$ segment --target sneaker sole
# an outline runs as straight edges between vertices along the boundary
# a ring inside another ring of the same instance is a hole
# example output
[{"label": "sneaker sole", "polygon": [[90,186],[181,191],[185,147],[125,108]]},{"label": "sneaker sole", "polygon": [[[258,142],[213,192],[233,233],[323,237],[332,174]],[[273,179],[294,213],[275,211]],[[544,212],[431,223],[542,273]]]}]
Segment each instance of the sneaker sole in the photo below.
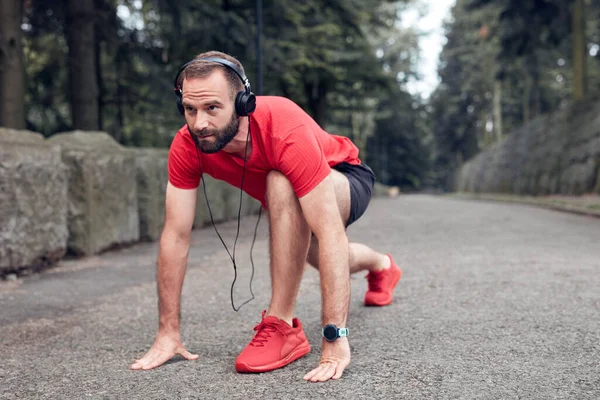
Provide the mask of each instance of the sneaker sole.
[{"label": "sneaker sole", "polygon": [[292,350],[286,357],[273,363],[261,366],[250,366],[245,363],[236,363],[236,371],[242,373],[257,373],[266,372],[281,368],[287,365],[309,353],[311,349],[309,342],[305,341]]},{"label": "sneaker sole", "polygon": [[[380,303],[370,302],[365,301],[365,306],[372,307],[379,307],[388,305],[392,303],[393,299],[393,295],[389,297],[391,299],[387,302]],[[402,276],[402,270],[398,267],[397,267],[399,272],[398,276],[394,280],[392,291],[393,294],[393,290],[394,291],[397,284],[401,278]]]}]

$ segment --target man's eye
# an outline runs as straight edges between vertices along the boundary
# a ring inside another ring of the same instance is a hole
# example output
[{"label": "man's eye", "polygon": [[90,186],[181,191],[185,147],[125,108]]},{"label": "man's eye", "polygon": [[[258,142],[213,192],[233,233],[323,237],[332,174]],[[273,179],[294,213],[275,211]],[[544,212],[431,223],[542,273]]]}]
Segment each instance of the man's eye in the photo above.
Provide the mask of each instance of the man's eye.
[{"label": "man's eye", "polygon": [[211,106],[208,106],[208,110],[211,111],[215,111],[217,110],[217,106],[213,105],[209,105]]},{"label": "man's eye", "polygon": [[190,106],[186,107],[186,109],[189,113],[190,112],[194,111],[194,108],[192,107],[188,107]]}]

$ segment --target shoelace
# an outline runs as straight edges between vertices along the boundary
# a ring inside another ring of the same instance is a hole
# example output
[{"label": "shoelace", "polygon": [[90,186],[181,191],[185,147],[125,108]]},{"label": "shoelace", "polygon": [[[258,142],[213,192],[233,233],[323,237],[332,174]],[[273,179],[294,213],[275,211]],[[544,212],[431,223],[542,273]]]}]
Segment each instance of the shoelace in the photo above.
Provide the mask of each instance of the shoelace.
[{"label": "shoelace", "polygon": [[370,272],[367,276],[369,290],[378,292],[382,291],[382,284],[384,279],[384,275],[383,271],[381,272],[376,273]]},{"label": "shoelace", "polygon": [[282,330],[279,326],[279,323],[261,321],[261,322],[253,328],[257,332],[249,345],[256,347],[263,347],[270,337],[273,332],[279,331],[282,335],[287,336],[287,333]]}]

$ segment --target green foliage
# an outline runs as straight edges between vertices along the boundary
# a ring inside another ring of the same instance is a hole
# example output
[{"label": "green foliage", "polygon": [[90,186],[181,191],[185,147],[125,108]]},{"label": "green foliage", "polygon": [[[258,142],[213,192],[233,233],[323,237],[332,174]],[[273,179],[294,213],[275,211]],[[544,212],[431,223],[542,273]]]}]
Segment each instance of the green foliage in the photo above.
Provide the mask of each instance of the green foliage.
[{"label": "green foliage", "polygon": [[[410,0],[310,0],[302,2],[291,0],[263,0],[263,40],[264,94],[288,96],[304,108],[324,127],[333,133],[351,137],[361,149],[361,158],[373,163],[385,182],[411,188],[420,186],[425,179],[429,156],[423,141],[427,131],[412,107],[413,98],[401,89],[401,85],[416,74],[418,45],[416,32],[398,28],[399,14]],[[167,147],[183,122],[175,107],[172,80],[179,67],[199,53],[210,50],[224,51],[236,57],[244,64],[250,81],[256,83],[256,66],[257,60],[255,2],[235,0],[95,0],[96,63],[98,73],[88,79],[96,79],[99,90],[100,129],[108,132],[124,145]],[[48,136],[58,132],[72,129],[70,110],[68,61],[69,51],[65,36],[69,22],[65,17],[66,0],[27,2],[24,23],[27,84],[27,126]]]},{"label": "green foliage", "polygon": [[[299,104],[328,131],[350,137],[360,149],[360,156],[370,164],[382,182],[409,190],[433,185],[448,187],[456,167],[537,115],[557,110],[571,100],[573,81],[571,8],[574,0],[457,0],[446,29],[447,41],[439,60],[440,85],[426,104],[405,92],[405,83],[419,78],[415,67],[419,59],[418,32],[398,27],[399,16],[408,4],[413,7],[418,0],[306,0],[263,0],[263,42],[264,94],[287,96]],[[243,63],[256,91],[256,3],[240,0],[95,0],[96,62],[99,71],[95,77],[99,90],[100,127],[125,145],[167,147],[183,122],[175,107],[171,80],[180,66],[202,51],[219,50],[234,55]],[[23,30],[26,77],[26,114],[27,128],[49,135],[73,128],[70,105],[66,6],[67,0],[25,1]],[[588,49],[587,68],[588,94],[593,97],[600,95],[600,3],[584,0]]]},{"label": "green foliage", "polygon": [[458,0],[452,14],[453,20],[447,27],[447,42],[442,51],[439,71],[441,83],[430,99],[432,110],[431,130],[435,139],[434,170],[434,180],[440,186],[445,187],[449,186],[453,170],[464,161],[476,154],[485,135],[485,121],[491,111],[491,102],[490,89],[497,70],[493,60],[499,46],[497,41],[482,40],[481,29],[489,31],[496,28],[494,20],[498,10],[477,10],[477,12],[466,12],[466,1]]},{"label": "green foliage", "polygon": [[[427,140],[426,118],[427,114],[423,106],[418,103],[407,93],[397,90],[384,98],[379,105],[376,119],[375,134],[368,138],[370,151],[367,158],[367,162],[372,168],[382,183],[401,187],[403,191],[421,189],[430,185],[429,179],[430,165],[430,146]],[[399,110],[406,110],[400,113]]]},{"label": "green foliage", "polygon": [[68,47],[63,32],[65,18],[62,0],[53,0],[45,2],[31,2],[31,8],[26,8],[23,26],[24,42],[23,48],[26,73],[26,91],[25,96],[27,128],[41,133],[48,136],[56,132],[68,129],[71,125],[71,119],[69,106],[67,57]]},{"label": "green foliage", "polygon": [[[441,83],[431,98],[431,130],[435,141],[434,160],[435,181],[442,187],[450,187],[454,171],[461,164],[486,147],[538,115],[554,111],[570,101],[573,84],[571,26],[571,0],[458,0],[452,12],[452,19],[447,25],[447,42],[441,54],[439,71]],[[590,49],[600,43],[597,17],[600,10],[600,3],[587,1],[587,36]],[[600,87],[598,59],[588,58],[590,95],[598,95]],[[493,101],[496,96],[499,101],[496,110]],[[502,133],[495,129],[502,125]]]}]

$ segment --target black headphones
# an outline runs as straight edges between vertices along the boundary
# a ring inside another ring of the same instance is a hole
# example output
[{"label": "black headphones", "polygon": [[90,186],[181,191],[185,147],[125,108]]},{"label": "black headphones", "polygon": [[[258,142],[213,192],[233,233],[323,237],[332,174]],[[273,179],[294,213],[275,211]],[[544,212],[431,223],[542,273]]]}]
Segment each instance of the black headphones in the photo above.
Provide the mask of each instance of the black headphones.
[{"label": "black headphones", "polygon": [[179,70],[174,81],[174,90],[177,97],[177,107],[181,115],[184,115],[184,108],[182,104],[182,88],[179,80],[180,76],[187,66],[193,63],[200,62],[212,62],[220,64],[233,71],[241,80],[246,90],[238,92],[235,101],[235,111],[238,116],[248,116],[256,109],[256,96],[252,93],[250,84],[248,79],[242,71],[233,63],[227,60],[220,58],[210,58],[195,59],[183,65]]}]

